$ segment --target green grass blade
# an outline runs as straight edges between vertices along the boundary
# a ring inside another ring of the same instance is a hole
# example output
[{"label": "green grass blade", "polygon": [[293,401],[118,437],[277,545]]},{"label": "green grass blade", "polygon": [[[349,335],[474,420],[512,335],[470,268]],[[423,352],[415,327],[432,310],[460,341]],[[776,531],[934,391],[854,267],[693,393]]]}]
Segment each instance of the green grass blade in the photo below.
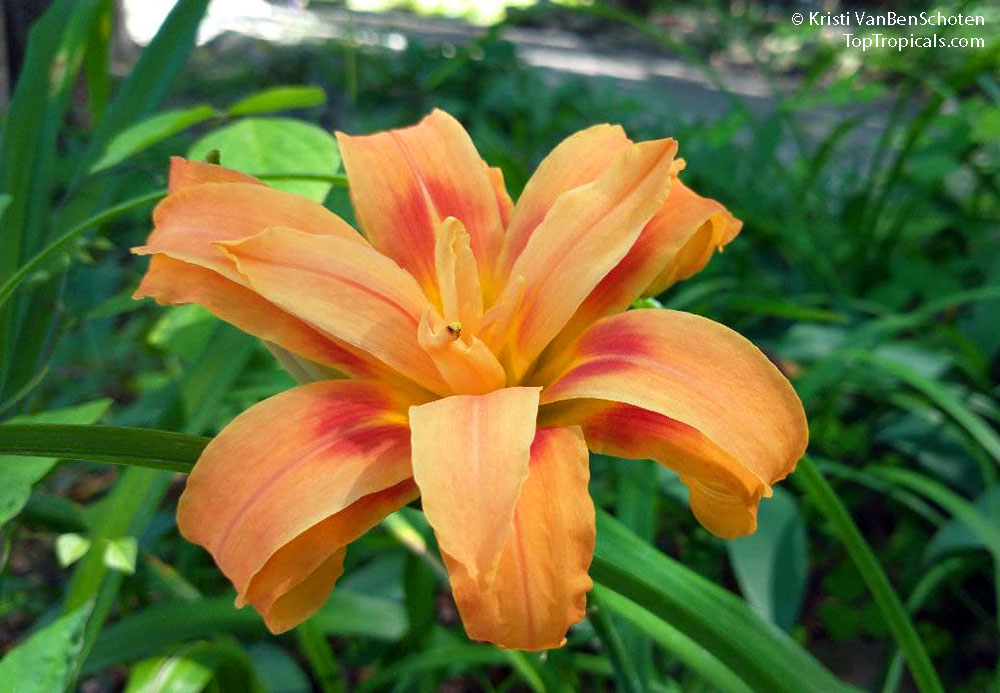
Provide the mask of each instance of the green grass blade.
[{"label": "green grass blade", "polygon": [[928,654],[907,612],[872,550],[830,485],[810,459],[806,457],[799,462],[797,472],[793,478],[802,485],[827,519],[844,545],[873,596],[906,660],[914,680],[921,693],[943,693],[944,689]]},{"label": "green grass blade", "polygon": [[14,272],[0,288],[0,308],[4,305],[20,284],[36,270],[62,250],[73,240],[89,229],[96,227],[133,210],[163,197],[167,191],[159,190],[126,201],[105,210],[81,222],[65,232]]},{"label": "green grass blade", "polygon": [[924,395],[962,427],[1000,466],[1000,436],[975,413],[967,407],[946,388],[903,364],[868,352],[859,353],[859,358],[881,369],[894,375]]},{"label": "green grass blade", "polygon": [[301,649],[315,676],[322,693],[342,693],[345,688],[338,665],[324,634],[312,620],[307,620],[295,630]]},{"label": "green grass blade", "polygon": [[715,689],[736,693],[749,693],[751,689],[737,676],[706,650],[666,622],[654,616],[640,605],[601,585],[595,585],[591,598],[597,600],[602,607],[612,611],[630,623],[666,650],[675,656],[694,673]]},{"label": "green grass blade", "polygon": [[825,692],[848,690],[848,686],[833,675],[807,651],[779,629],[756,615],[743,600],[718,585],[688,569],[638,538],[619,522],[603,512],[598,512],[597,542],[591,572],[594,579],[605,587],[642,606],[656,616],[676,628],[715,657],[753,689],[777,692]]},{"label": "green grass blade", "polygon": [[201,451],[208,442],[208,438],[155,430],[124,427],[51,424],[2,424],[0,428],[0,455],[16,455],[76,459],[184,473],[189,472]]}]

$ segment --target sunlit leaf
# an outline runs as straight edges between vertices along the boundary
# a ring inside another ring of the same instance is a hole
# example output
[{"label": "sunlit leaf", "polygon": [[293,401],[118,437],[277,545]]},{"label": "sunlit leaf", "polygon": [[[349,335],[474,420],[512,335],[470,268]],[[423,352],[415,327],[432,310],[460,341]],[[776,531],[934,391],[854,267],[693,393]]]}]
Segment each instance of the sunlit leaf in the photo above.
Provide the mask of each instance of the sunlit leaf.
[{"label": "sunlit leaf", "polygon": [[118,164],[148,148],[156,143],[216,116],[218,112],[210,106],[203,105],[185,109],[177,109],[155,114],[127,128],[116,135],[109,143],[101,158],[90,168],[91,174]]},{"label": "sunlit leaf", "polygon": [[[203,159],[212,150],[219,150],[222,165],[251,174],[272,174],[314,172],[334,174],[340,163],[339,151],[332,135],[316,125],[288,118],[246,118],[205,135],[192,146],[188,156],[193,159]],[[323,202],[333,185],[325,181],[275,180],[270,183],[277,188],[302,195]]]},{"label": "sunlit leaf", "polygon": [[263,90],[238,101],[227,109],[227,113],[232,116],[239,116],[266,113],[285,110],[311,107],[326,103],[326,93],[322,88],[313,86],[279,86]]},{"label": "sunlit leaf", "polygon": [[41,629],[6,654],[0,662],[0,693],[51,693],[66,689],[70,681],[74,661],[78,653],[84,620],[88,608],[82,607],[69,613]]}]

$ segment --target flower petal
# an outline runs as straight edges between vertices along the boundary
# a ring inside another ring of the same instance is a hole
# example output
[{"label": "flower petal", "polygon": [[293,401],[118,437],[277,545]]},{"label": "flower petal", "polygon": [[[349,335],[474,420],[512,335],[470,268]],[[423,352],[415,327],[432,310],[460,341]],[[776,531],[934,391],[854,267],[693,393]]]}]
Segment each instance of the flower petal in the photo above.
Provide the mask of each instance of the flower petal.
[{"label": "flower petal", "polygon": [[443,111],[435,110],[415,126],[364,136],[351,136],[338,132],[337,137],[350,185],[350,193],[361,228],[375,247],[395,260],[413,275],[431,298],[436,301],[434,251],[438,225],[449,216],[461,220],[468,232],[484,285],[490,281],[502,238],[502,228],[496,193],[487,165],[479,156],[471,139],[459,122]]},{"label": "flower petal", "polygon": [[657,295],[677,281],[690,277],[705,266],[714,252],[729,243],[740,231],[742,223],[730,214],[720,203],[696,194],[675,177],[671,182],[666,202],[645,227],[627,254],[601,281],[576,311],[568,323],[548,347],[549,353],[554,354],[565,348],[588,327],[599,319],[626,310],[633,301],[643,295]]},{"label": "flower petal", "polygon": [[555,381],[543,390],[542,404],[568,402],[544,414],[543,421],[559,424],[582,424],[590,448],[623,456],[653,458],[676,470],[691,490],[691,504],[701,522],[712,532],[728,537],[750,533],[756,528],[756,506],[760,497],[770,495],[770,485],[787,476],[806,449],[808,431],[802,406],[789,382],[754,345],[730,329],[699,316],[668,310],[636,310],[601,320],[584,333],[572,349],[572,361]]},{"label": "flower petal", "polygon": [[485,395],[453,396],[410,408],[414,478],[421,492],[424,513],[434,529],[441,550],[465,568],[470,579],[481,585],[488,585],[495,574],[502,550],[511,532],[515,506],[528,472],[531,445],[534,438],[539,389],[518,387],[497,390]]},{"label": "flower petal", "polygon": [[507,190],[503,173],[501,169],[496,167],[489,167],[488,171],[491,183],[493,185],[502,227],[506,229],[509,223],[513,212],[514,204]]},{"label": "flower petal", "polygon": [[386,514],[408,501],[416,493],[411,478],[409,432],[404,401],[383,385],[359,381],[325,381],[298,387],[259,403],[233,420],[207,447],[190,475],[178,506],[178,528],[187,539],[205,547],[239,592],[238,604],[249,601],[259,608],[274,630],[284,630],[307,618],[321,603],[339,572],[337,552]]},{"label": "flower petal", "polygon": [[[542,350],[563,327],[581,303],[597,284],[626,254],[646,224],[662,205],[667,193],[676,142],[668,139],[629,145],[622,150],[611,167],[595,181],[562,194],[533,233],[511,270],[511,277],[524,276],[524,296],[508,342],[511,373],[517,380],[524,374]],[[520,290],[516,282],[510,282],[504,293]],[[496,305],[506,305],[502,294]]]},{"label": "flower petal", "polygon": [[588,491],[589,458],[580,428],[552,428],[539,430],[531,447],[529,475],[521,490],[513,517],[513,529],[503,550],[495,578],[488,589],[482,590],[469,576],[463,565],[445,554],[455,598],[469,638],[492,642],[502,647],[527,650],[551,649],[563,645],[568,628],[582,619],[585,613],[586,593],[593,587],[588,572],[594,549],[595,533],[594,507]]},{"label": "flower petal", "polygon": [[240,240],[256,234],[271,226],[286,226],[311,234],[338,237],[361,246],[368,246],[363,238],[341,219],[321,205],[306,198],[254,183],[206,183],[178,189],[157,205],[153,214],[154,228],[145,246],[134,248],[133,252],[140,255],[163,253],[175,259],[213,270],[232,280],[239,281],[231,265],[215,245],[220,242]]},{"label": "flower petal", "polygon": [[582,130],[566,138],[547,155],[527,183],[513,211],[504,239],[500,262],[500,276],[506,278],[518,257],[524,249],[530,237],[560,196],[573,188],[595,181],[611,167],[617,156],[628,146],[629,141],[623,129],[617,125],[601,124]]},{"label": "flower petal", "polygon": [[715,251],[720,250],[738,235],[742,227],[742,222],[734,217],[721,203],[697,194],[679,180],[674,180],[667,203],[654,220],[658,228],[650,229],[649,246],[663,244],[662,253],[657,259],[661,264],[659,274],[643,291],[643,295],[654,296],[664,291],[675,283],[691,277],[705,267]]},{"label": "flower petal", "polygon": [[262,181],[243,173],[222,166],[194,160],[189,160],[175,156],[170,158],[168,192],[173,193],[182,189],[208,183],[247,183],[261,185],[267,185]]},{"label": "flower petal", "polygon": [[155,254],[151,259],[149,268],[133,297],[137,299],[151,296],[161,305],[198,304],[243,331],[278,345],[303,358],[327,366],[352,377],[387,377],[389,370],[369,356],[321,332],[307,323],[289,314],[251,290],[225,278],[213,271],[177,260],[162,254]]},{"label": "flower petal", "polygon": [[240,277],[254,290],[287,312],[344,342],[373,356],[413,381],[438,393],[450,393],[432,360],[417,342],[417,331],[427,301],[413,278],[390,259],[367,245],[335,237],[303,233],[295,229],[275,227],[247,239],[221,244],[220,249],[233,262]]}]

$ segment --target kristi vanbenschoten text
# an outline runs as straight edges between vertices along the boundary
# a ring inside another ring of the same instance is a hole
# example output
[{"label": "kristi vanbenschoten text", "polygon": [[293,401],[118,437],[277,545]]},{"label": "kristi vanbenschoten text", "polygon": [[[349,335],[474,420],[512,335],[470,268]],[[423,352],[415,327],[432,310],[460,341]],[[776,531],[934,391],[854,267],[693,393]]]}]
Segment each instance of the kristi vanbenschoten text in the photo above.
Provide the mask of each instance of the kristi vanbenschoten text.
[{"label": "kristi vanbenschoten text", "polygon": [[890,26],[985,26],[985,18],[980,15],[946,14],[939,12],[921,12],[917,14],[906,14],[889,11],[882,13],[872,13],[860,11],[835,13],[818,11],[809,12],[807,18],[809,26],[856,26],[861,27]]}]

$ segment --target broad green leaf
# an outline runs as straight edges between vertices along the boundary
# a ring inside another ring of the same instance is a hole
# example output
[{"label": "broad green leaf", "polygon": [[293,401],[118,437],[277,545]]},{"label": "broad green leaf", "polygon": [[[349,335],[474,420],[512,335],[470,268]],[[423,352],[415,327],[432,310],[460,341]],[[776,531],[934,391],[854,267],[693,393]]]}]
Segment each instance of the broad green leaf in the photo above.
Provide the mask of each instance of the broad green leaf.
[{"label": "broad green leaf", "polygon": [[241,116],[316,106],[326,103],[326,93],[322,88],[313,86],[279,86],[260,91],[245,98],[230,106],[227,110],[229,116]]},{"label": "broad green leaf", "polygon": [[775,489],[774,497],[761,503],[758,513],[758,530],[750,536],[727,542],[728,553],[739,586],[750,605],[764,618],[790,632],[797,621],[805,591],[808,565],[806,530],[793,497],[784,489]]},{"label": "broad green leaf", "polygon": [[405,605],[395,600],[366,595],[344,589],[336,589],[312,620],[318,629],[329,635],[358,635],[382,640],[395,641],[407,633],[408,621]]},{"label": "broad green leaf", "polygon": [[675,628],[714,657],[754,690],[802,692],[813,691],[828,693],[848,689],[806,650],[778,628],[757,616],[744,601],[718,585],[692,571],[639,539],[620,523],[602,511],[597,512],[597,540],[591,574],[596,582],[637,604]]},{"label": "broad green leaf", "polygon": [[55,545],[55,550],[57,559],[62,567],[67,567],[74,563],[85,555],[91,546],[91,540],[77,533],[66,533],[57,537]]},{"label": "broad green leaf", "polygon": [[[340,163],[340,157],[335,140],[331,134],[313,124],[289,118],[247,118],[209,133],[195,143],[188,154],[191,159],[202,159],[212,150],[219,150],[222,165],[251,174],[277,174],[307,172],[335,173]],[[322,202],[332,187],[331,183],[322,181],[274,180],[274,187]]]},{"label": "broad green leaf", "polygon": [[138,548],[136,540],[132,537],[124,537],[112,540],[106,540],[103,559],[105,565],[110,569],[127,574],[134,574]]},{"label": "broad green leaf", "polygon": [[308,677],[293,657],[280,647],[265,641],[248,646],[246,652],[264,689],[273,693],[308,693],[312,692],[312,686]]},{"label": "broad green leaf", "polygon": [[202,105],[190,108],[171,110],[153,115],[127,128],[115,136],[109,143],[102,156],[89,170],[92,174],[120,163],[158,142],[214,117],[219,114],[212,106]]},{"label": "broad green leaf", "polygon": [[54,693],[68,689],[74,661],[79,651],[81,634],[87,608],[81,607],[69,613],[41,629],[6,654],[0,662],[0,693]]},{"label": "broad green leaf", "polygon": [[[27,502],[34,485],[50,471],[57,461],[57,457],[33,457],[4,455],[0,453],[0,526],[18,514]],[[101,418],[112,402],[108,399],[101,399],[90,403],[13,418],[3,424],[91,424]]]},{"label": "broad green leaf", "polygon": [[251,693],[263,690],[245,653],[237,646],[225,643],[203,642],[186,646],[174,654],[148,659],[138,663],[131,672],[125,693],[199,693],[207,688],[214,680],[218,685],[218,690]]}]

